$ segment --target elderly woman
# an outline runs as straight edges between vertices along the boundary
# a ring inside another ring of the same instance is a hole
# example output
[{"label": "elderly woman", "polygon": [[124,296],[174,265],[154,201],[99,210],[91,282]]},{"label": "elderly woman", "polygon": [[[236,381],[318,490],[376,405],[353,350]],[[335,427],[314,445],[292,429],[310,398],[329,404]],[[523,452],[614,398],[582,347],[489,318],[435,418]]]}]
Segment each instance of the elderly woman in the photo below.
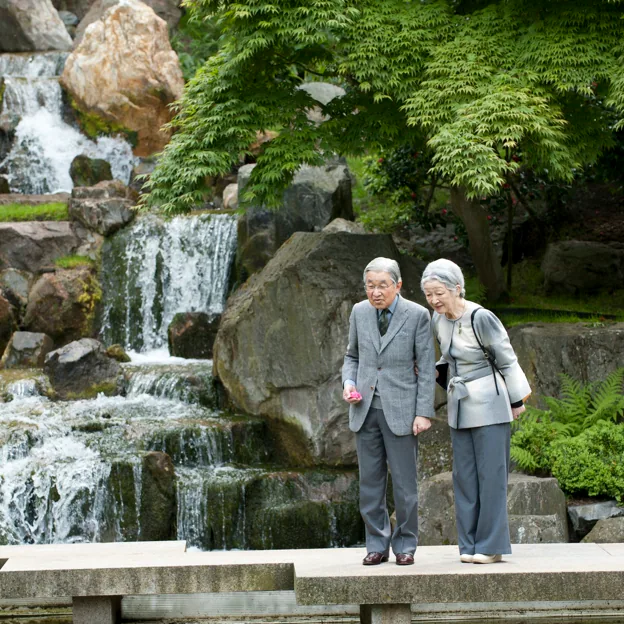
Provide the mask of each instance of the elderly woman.
[{"label": "elderly woman", "polygon": [[426,266],[421,281],[421,288],[434,311],[432,320],[433,332],[439,343],[442,356],[437,365],[439,383],[448,390],[447,406],[453,451],[453,480],[460,561],[467,563],[494,563],[502,560],[502,555],[511,553],[507,509],[507,484],[509,465],[510,423],[525,410],[523,403],[531,392],[527,379],[519,365],[505,329],[493,313],[465,299],[464,279],[461,269],[450,260],[440,259]]}]

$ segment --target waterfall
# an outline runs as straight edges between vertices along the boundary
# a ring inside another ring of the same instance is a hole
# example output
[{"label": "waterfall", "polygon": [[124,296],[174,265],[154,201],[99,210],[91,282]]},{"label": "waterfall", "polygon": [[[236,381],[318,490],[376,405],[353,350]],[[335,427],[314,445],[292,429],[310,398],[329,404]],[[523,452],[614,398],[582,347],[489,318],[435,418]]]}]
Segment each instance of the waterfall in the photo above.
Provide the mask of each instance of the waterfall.
[{"label": "waterfall", "polygon": [[71,191],[73,185],[69,172],[72,159],[81,154],[106,160],[110,163],[113,176],[127,184],[135,161],[131,147],[125,140],[119,138],[101,137],[92,142],[63,119],[63,106],[62,91],[59,81],[68,53],[62,52],[47,52],[28,55],[24,54],[0,54],[0,78],[4,78],[4,90],[0,123],[10,126],[18,120],[13,147],[4,161],[0,163],[0,169],[5,171],[12,192],[39,194]]},{"label": "waterfall", "polygon": [[177,312],[203,312],[215,314],[223,312],[228,286],[230,267],[235,253],[236,235],[236,217],[224,214],[203,214],[190,217],[177,217],[165,222],[151,215],[140,219],[132,226],[121,231],[106,241],[102,251],[102,283],[104,307],[102,322],[102,340],[107,344],[119,343],[129,350],[145,352],[167,346],[167,327]]}]

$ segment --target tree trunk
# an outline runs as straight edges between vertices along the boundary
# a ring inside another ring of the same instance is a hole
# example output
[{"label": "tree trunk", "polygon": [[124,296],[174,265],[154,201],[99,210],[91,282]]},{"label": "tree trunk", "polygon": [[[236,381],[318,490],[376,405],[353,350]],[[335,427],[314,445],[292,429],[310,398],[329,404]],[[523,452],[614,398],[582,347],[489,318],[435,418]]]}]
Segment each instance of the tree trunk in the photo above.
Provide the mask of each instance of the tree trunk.
[{"label": "tree trunk", "polygon": [[468,199],[463,188],[454,186],[451,190],[451,207],[454,213],[464,224],[468,235],[470,252],[477,271],[477,276],[486,289],[488,302],[496,302],[505,291],[504,277],[501,265],[495,253],[490,236],[489,223],[483,210],[479,204]]}]

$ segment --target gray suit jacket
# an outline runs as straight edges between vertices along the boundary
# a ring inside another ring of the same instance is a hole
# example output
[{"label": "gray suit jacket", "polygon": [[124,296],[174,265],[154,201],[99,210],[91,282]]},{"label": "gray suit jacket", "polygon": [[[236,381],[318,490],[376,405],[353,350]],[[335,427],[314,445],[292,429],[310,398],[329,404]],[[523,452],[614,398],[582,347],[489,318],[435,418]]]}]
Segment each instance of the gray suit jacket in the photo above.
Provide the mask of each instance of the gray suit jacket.
[{"label": "gray suit jacket", "polygon": [[[429,314],[424,307],[400,296],[386,335],[381,337],[378,327],[376,310],[367,299],[354,306],[350,317],[349,340],[342,371],[342,381],[354,380],[363,400],[350,406],[349,419],[350,429],[356,433],[362,427],[372,401],[375,387],[377,385],[385,417],[391,431],[396,435],[408,435],[412,433],[412,427],[415,416],[433,417],[434,413],[435,369],[435,355]],[[415,362],[419,370],[419,375],[415,375],[414,366]]]}]

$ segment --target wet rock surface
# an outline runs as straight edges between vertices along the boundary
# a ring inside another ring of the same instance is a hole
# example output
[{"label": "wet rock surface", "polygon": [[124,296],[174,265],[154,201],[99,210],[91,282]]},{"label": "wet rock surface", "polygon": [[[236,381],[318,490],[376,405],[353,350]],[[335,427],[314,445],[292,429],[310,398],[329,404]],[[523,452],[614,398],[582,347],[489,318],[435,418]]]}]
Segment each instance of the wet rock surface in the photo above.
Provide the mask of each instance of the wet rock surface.
[{"label": "wet rock surface", "polygon": [[119,363],[106,355],[103,345],[96,340],[88,338],[82,338],[50,353],[46,356],[44,368],[58,397],[62,399],[93,398],[100,393],[110,395],[119,392],[121,369]]},{"label": "wet rock surface", "polygon": [[176,314],[168,328],[169,355],[186,358],[211,359],[213,354],[213,347],[222,315],[211,315],[201,312]]}]

